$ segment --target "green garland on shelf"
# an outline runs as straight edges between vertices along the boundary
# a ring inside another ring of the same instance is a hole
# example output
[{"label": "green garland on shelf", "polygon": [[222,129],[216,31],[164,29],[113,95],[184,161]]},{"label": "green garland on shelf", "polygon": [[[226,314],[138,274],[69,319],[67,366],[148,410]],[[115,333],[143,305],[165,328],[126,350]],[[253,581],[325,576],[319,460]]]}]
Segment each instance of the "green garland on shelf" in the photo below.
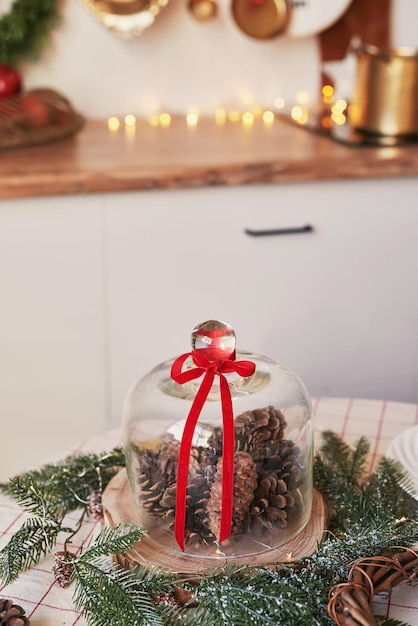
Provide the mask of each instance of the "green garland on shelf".
[{"label": "green garland on shelf", "polygon": [[[323,445],[314,462],[314,484],[326,499],[330,514],[329,529],[316,553],[292,564],[251,568],[229,566],[217,568],[199,580],[179,579],[179,575],[156,568],[139,567],[131,570],[122,569],[109,557],[125,552],[142,538],[145,530],[135,524],[124,524],[105,529],[76,556],[67,551],[67,546],[80,527],[88,508],[89,496],[104,489],[112,476],[126,463],[120,447],[104,454],[70,456],[59,464],[46,465],[42,468],[13,478],[0,488],[18,502],[29,514],[22,526],[0,552],[0,583],[6,586],[53,549],[59,533],[67,533],[63,552],[55,553],[63,568],[57,581],[64,587],[73,583],[75,607],[82,611],[89,626],[165,626],[194,626],[199,623],[221,626],[228,624],[243,626],[331,626],[334,622],[327,612],[329,590],[347,579],[352,564],[359,558],[382,554],[393,546],[406,550],[418,542],[418,503],[409,493],[408,479],[402,467],[393,460],[382,458],[372,476],[364,474],[370,444],[364,437],[352,448],[329,430],[323,434]],[[75,528],[65,527],[64,518],[68,512],[81,508],[81,517]],[[375,615],[375,623],[387,626],[402,626],[400,621]]]},{"label": "green garland on shelf", "polygon": [[58,23],[57,8],[58,0],[15,0],[9,11],[0,16],[0,63],[16,66],[21,59],[36,59],[47,41],[50,29]]}]

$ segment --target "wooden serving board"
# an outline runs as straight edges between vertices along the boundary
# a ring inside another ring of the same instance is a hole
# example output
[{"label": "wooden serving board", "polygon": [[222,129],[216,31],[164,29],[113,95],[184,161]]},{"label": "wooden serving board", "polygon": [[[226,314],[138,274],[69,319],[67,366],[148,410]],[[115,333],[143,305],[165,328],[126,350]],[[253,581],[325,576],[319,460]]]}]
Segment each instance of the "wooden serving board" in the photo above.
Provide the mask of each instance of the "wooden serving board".
[{"label": "wooden serving board", "polygon": [[[166,570],[189,576],[198,576],[209,570],[229,564],[255,566],[270,564],[276,566],[281,563],[294,562],[313,553],[321,540],[327,524],[327,513],[324,499],[318,491],[314,489],[312,513],[310,520],[304,530],[292,540],[276,549],[243,558],[233,558],[221,557],[214,559],[177,553],[164,547],[164,537],[162,537],[157,551],[155,542],[146,536],[124,555],[115,557],[119,564],[126,568],[130,568],[139,565],[158,566]],[[104,518],[107,524],[111,526],[133,520],[130,490],[126,470],[122,469],[110,482],[103,493]]]}]

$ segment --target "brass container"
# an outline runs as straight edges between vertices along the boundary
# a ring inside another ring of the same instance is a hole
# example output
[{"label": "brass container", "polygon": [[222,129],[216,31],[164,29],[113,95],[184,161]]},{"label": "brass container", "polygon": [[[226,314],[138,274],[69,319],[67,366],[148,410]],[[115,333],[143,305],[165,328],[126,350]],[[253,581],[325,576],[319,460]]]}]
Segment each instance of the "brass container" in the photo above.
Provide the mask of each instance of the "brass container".
[{"label": "brass container", "polygon": [[86,8],[92,15],[110,31],[125,38],[136,37],[141,35],[143,31],[151,26],[162,9],[167,5],[169,0],[79,0],[80,4]]},{"label": "brass container", "polygon": [[232,0],[232,14],[235,21],[239,28],[247,35],[255,39],[264,40],[273,38],[283,33],[288,25],[290,14],[288,0]]},{"label": "brass container", "polygon": [[356,49],[357,63],[354,92],[350,109],[350,120],[354,128],[364,132],[387,136],[418,136],[418,49],[408,47],[383,50],[371,45],[364,45]]}]

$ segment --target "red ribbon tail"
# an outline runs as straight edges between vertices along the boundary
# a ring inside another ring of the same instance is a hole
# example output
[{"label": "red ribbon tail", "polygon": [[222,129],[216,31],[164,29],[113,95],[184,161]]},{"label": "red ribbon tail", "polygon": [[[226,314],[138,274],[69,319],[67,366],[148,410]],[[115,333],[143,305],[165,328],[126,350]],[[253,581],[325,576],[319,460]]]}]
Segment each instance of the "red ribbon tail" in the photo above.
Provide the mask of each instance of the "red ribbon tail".
[{"label": "red ribbon tail", "polygon": [[234,423],[232,403],[228,382],[224,376],[220,373],[220,380],[223,421],[223,430],[224,434],[223,441],[223,449],[222,453],[223,457],[222,476],[222,504],[219,541],[221,542],[226,539],[231,535],[232,527],[233,505],[234,477],[234,460],[235,442]]},{"label": "red ribbon tail", "polygon": [[190,455],[195,427],[202,409],[213,383],[214,375],[213,371],[207,371],[188,414],[181,441],[178,460],[176,503],[174,533],[178,544],[183,552],[185,548],[184,541],[184,536],[186,517],[186,501],[189,471],[189,467]]},{"label": "red ribbon tail", "polygon": [[[179,451],[177,476],[176,507],[174,529],[175,539],[183,552],[185,548],[185,531],[187,507],[186,503],[189,472],[190,455],[195,428],[203,406],[211,389],[215,374],[219,374],[220,382],[223,428],[222,469],[222,502],[219,539],[219,543],[231,536],[233,517],[234,477],[235,436],[234,429],[234,421],[232,401],[228,382],[222,372],[235,372],[244,377],[251,376],[255,370],[255,364],[250,361],[233,361],[229,359],[222,361],[212,362],[197,350],[177,358],[172,366],[171,377],[180,385],[205,375],[193,402],[186,420]],[[183,363],[191,356],[196,367],[182,372]]]}]

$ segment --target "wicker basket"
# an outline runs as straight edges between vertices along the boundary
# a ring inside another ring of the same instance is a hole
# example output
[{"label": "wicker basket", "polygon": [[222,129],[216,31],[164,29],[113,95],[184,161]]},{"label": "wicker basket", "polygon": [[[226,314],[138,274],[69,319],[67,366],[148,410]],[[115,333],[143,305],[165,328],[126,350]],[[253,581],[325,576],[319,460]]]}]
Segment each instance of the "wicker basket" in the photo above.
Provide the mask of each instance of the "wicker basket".
[{"label": "wicker basket", "polygon": [[83,125],[84,119],[81,115],[74,111],[67,99],[52,89],[44,88],[33,90],[7,97],[0,98],[0,150],[41,145],[68,137],[76,133]]}]

